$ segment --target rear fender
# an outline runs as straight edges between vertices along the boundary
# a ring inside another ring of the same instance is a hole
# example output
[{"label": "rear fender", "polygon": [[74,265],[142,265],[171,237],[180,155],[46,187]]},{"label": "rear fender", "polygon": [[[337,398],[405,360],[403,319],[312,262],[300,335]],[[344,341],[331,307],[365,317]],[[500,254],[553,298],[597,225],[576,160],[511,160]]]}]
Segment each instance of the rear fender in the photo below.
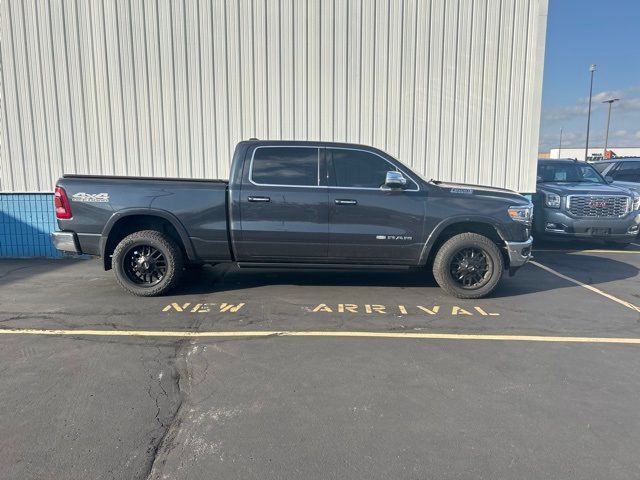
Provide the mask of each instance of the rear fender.
[{"label": "rear fender", "polygon": [[101,254],[105,263],[105,269],[107,264],[106,251],[107,243],[111,232],[116,223],[122,219],[136,215],[142,215],[162,218],[170,223],[174,227],[182,242],[189,261],[197,261],[198,257],[194,249],[184,225],[171,213],[165,210],[148,208],[131,208],[120,210],[112,215],[107,222],[102,232],[99,246]]}]

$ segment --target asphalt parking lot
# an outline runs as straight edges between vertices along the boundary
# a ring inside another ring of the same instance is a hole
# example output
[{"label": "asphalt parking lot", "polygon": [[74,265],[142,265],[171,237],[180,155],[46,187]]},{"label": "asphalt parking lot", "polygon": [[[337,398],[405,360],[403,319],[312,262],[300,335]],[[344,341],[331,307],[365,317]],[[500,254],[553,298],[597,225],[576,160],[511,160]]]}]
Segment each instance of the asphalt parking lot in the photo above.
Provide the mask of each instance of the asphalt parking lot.
[{"label": "asphalt parking lot", "polygon": [[315,478],[433,478],[444,479],[513,478],[637,479],[640,468],[640,307],[640,244],[623,251],[607,251],[594,244],[569,251],[564,244],[537,247],[534,262],[505,280],[490,299],[464,301],[445,296],[426,272],[344,272],[241,270],[211,266],[193,274],[183,287],[166,298],[135,298],[124,293],[97,260],[0,260],[0,431],[0,479],[82,478],[86,479]]}]

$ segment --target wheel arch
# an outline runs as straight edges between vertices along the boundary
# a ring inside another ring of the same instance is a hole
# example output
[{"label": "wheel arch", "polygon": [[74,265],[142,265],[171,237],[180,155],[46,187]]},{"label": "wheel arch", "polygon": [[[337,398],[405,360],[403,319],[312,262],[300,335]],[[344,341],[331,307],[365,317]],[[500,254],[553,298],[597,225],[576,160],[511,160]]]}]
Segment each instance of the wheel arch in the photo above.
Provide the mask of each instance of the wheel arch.
[{"label": "wheel arch", "polygon": [[428,265],[432,263],[435,255],[442,244],[455,235],[462,233],[475,233],[483,235],[494,241],[499,248],[502,254],[506,265],[508,265],[508,256],[506,252],[506,237],[498,222],[489,217],[474,216],[472,217],[466,216],[464,217],[455,217],[444,220],[437,225],[425,243],[420,258],[420,265]]},{"label": "wheel arch", "polygon": [[105,225],[100,242],[100,250],[105,270],[111,269],[111,256],[117,244],[128,235],[137,231],[148,230],[156,230],[166,234],[174,240],[180,248],[187,259],[191,262],[199,261],[186,230],[179,220],[172,214],[163,210],[151,209],[128,209],[115,213]]}]

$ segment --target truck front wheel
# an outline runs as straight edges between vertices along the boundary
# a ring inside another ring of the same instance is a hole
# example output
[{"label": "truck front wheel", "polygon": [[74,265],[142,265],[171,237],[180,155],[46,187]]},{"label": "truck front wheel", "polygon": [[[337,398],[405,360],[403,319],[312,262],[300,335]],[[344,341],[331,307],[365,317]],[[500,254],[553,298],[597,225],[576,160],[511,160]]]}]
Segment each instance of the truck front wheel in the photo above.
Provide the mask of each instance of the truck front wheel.
[{"label": "truck front wheel", "polygon": [[184,260],[181,250],[169,236],[154,230],[146,230],[133,233],[121,240],[114,250],[112,260],[115,276],[119,284],[127,291],[137,296],[158,296],[167,292],[178,284],[183,271]]},{"label": "truck front wheel", "polygon": [[458,298],[469,299],[483,298],[491,293],[496,287],[502,276],[504,269],[504,262],[500,250],[492,240],[482,235],[474,233],[463,233],[454,236],[444,242],[436,254],[433,266],[434,276],[439,286],[450,294]]}]

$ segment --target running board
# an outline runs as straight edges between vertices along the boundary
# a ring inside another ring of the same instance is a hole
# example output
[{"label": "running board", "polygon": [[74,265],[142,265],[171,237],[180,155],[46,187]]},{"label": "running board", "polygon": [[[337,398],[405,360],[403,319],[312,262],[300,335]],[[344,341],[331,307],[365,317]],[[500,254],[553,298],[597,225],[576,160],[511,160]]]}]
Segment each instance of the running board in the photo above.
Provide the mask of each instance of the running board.
[{"label": "running board", "polygon": [[284,262],[280,263],[260,262],[237,262],[238,268],[256,268],[289,269],[320,269],[343,270],[406,270],[412,268],[412,266],[404,265],[382,265],[360,264],[337,264],[315,263],[300,263]]}]

